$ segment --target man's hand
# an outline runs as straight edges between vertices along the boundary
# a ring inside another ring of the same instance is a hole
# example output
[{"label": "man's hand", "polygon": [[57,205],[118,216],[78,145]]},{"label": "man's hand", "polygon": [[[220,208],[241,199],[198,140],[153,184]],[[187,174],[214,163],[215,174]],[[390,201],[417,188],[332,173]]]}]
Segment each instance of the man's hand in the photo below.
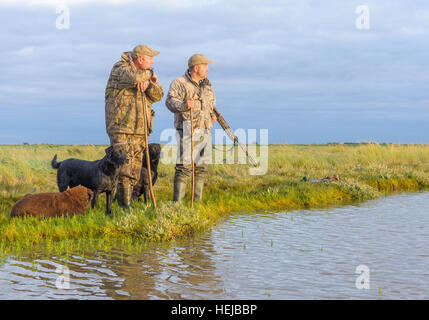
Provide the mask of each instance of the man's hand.
[{"label": "man's hand", "polygon": [[157,77],[154,73],[153,75],[150,79],[153,83],[157,83],[158,78]]},{"label": "man's hand", "polygon": [[214,123],[217,119],[217,117],[216,116],[212,116],[211,121],[211,123]]},{"label": "man's hand", "polygon": [[189,110],[193,107],[194,99],[187,99],[186,101],[187,109]]},{"label": "man's hand", "polygon": [[194,93],[193,97],[191,99],[187,99],[186,102],[188,111],[189,110],[193,107],[194,100],[198,98],[197,97],[195,93]]},{"label": "man's hand", "polygon": [[142,82],[138,82],[137,85],[137,90],[140,92],[144,92],[147,88],[149,85],[149,81],[144,81]]}]

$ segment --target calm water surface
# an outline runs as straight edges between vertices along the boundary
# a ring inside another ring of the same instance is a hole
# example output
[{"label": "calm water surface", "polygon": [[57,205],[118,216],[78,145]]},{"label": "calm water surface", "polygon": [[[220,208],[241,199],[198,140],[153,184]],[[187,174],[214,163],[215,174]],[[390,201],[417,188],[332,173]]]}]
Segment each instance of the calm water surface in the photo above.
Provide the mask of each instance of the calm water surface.
[{"label": "calm water surface", "polygon": [[[352,205],[336,208],[274,213],[251,213],[235,214],[206,233],[194,239],[166,246],[149,246],[138,253],[127,253],[117,248],[109,251],[95,250],[69,256],[67,262],[62,258],[39,253],[31,258],[8,256],[0,261],[0,299],[429,299],[429,193],[414,193],[387,197],[357,205]],[[59,289],[57,268],[66,265],[69,269],[69,288]],[[357,289],[356,281],[364,276],[368,288]],[[367,273],[355,272],[358,266],[366,266]]]}]

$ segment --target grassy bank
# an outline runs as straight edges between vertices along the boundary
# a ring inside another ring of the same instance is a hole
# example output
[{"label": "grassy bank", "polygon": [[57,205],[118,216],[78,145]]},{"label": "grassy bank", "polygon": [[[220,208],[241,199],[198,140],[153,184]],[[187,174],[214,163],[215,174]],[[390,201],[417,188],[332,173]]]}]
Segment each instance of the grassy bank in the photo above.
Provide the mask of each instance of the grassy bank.
[{"label": "grassy bank", "polygon": [[[368,144],[364,145],[270,145],[268,151],[270,156],[267,174],[256,176],[249,175],[249,166],[224,164],[210,166],[203,201],[196,204],[192,212],[189,208],[189,195],[182,206],[171,202],[173,186],[174,165],[160,164],[158,181],[154,188],[158,203],[157,212],[141,203],[135,203],[130,211],[123,211],[114,203],[112,216],[104,216],[105,199],[103,194],[97,210],[88,209],[87,214],[70,218],[55,218],[41,219],[37,218],[11,219],[9,215],[12,205],[26,193],[49,192],[57,191],[55,170],[49,166],[54,153],[61,160],[72,157],[90,160],[100,159],[104,154],[104,146],[33,145],[11,146],[0,146],[0,252],[21,248],[28,248],[41,243],[53,249],[58,248],[59,241],[72,241],[73,246],[87,240],[98,240],[105,245],[117,241],[127,242],[144,241],[166,241],[191,235],[209,228],[229,213],[268,209],[273,211],[312,207],[368,200],[396,192],[422,190],[429,189],[429,145],[385,145]],[[338,174],[342,182],[322,183],[303,182],[302,177],[317,178]]]}]

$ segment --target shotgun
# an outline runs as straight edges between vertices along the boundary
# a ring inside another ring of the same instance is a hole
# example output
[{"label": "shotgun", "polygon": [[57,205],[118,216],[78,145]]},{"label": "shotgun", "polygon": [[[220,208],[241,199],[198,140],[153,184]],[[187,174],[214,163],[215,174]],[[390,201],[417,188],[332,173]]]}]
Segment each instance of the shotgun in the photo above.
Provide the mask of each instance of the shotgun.
[{"label": "shotgun", "polygon": [[240,142],[233,132],[232,130],[227,123],[218,110],[215,106],[213,106],[213,110],[217,119],[217,120],[230,139],[234,142],[234,145],[236,142],[245,153],[250,162],[253,166],[257,167],[257,163],[256,162],[253,158],[247,151],[246,147],[242,144]]}]

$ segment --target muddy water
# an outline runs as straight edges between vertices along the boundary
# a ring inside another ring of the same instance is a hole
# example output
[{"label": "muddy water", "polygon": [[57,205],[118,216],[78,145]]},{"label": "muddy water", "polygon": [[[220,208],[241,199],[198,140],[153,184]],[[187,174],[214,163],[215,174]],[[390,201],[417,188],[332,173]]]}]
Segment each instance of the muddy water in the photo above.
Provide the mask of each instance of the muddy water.
[{"label": "muddy water", "polygon": [[86,253],[72,254],[66,259],[39,252],[31,257],[9,255],[0,261],[0,299],[429,299],[429,192],[397,195],[360,204],[335,208],[274,213],[249,213],[235,214],[206,233],[193,239],[165,246],[149,246],[137,253],[115,249],[107,251],[88,249]]}]

